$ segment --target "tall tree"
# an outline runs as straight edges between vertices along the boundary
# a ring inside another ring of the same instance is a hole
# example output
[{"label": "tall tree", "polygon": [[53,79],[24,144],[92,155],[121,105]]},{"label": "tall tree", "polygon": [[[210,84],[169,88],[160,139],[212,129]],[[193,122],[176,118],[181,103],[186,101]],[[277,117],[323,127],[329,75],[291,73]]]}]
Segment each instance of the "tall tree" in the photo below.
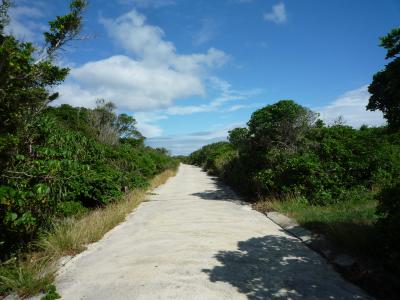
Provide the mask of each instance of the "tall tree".
[{"label": "tall tree", "polygon": [[307,131],[316,120],[319,115],[291,100],[281,100],[281,101],[258,110],[253,113],[250,120],[247,124],[249,129],[249,133],[255,146],[263,148],[278,147],[278,148],[291,149],[295,148],[297,144],[304,136]]},{"label": "tall tree", "polygon": [[392,30],[389,34],[381,38],[380,46],[387,50],[386,59],[391,59],[391,61],[386,65],[384,69],[376,73],[371,84],[368,89],[371,94],[367,108],[367,109],[372,111],[379,110],[383,112],[384,116],[388,123],[389,128],[396,130],[400,129],[400,51],[400,27]]},{"label": "tall tree", "polygon": [[49,22],[49,31],[44,33],[45,44],[42,50],[38,49],[30,42],[21,42],[13,36],[6,33],[5,29],[9,22],[8,10],[12,1],[8,0],[1,0],[0,9],[0,125],[0,163],[5,163],[10,156],[14,155],[18,148],[23,143],[29,146],[31,142],[31,130],[39,114],[49,103],[57,98],[59,94],[48,92],[50,88],[62,82],[68,74],[69,69],[60,67],[53,63],[53,59],[56,52],[69,41],[77,37],[82,25],[82,15],[86,5],[86,0],[71,0],[68,13]]}]

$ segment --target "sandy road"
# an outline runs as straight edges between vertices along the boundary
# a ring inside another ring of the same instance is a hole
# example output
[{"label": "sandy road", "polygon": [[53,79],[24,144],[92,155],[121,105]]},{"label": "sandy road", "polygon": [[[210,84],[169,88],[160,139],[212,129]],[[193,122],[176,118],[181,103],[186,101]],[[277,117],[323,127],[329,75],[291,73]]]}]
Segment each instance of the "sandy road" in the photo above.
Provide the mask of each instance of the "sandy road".
[{"label": "sandy road", "polygon": [[153,191],[146,202],[142,203],[123,223],[111,231],[99,242],[89,246],[88,250],[75,257],[61,269],[56,281],[57,289],[64,299],[108,299],[206,299],[366,299],[365,295],[356,287],[342,279],[320,256],[286,233],[263,215],[240,203],[234,194],[227,189],[218,185],[215,180],[197,168],[181,164],[178,174],[164,185]]}]

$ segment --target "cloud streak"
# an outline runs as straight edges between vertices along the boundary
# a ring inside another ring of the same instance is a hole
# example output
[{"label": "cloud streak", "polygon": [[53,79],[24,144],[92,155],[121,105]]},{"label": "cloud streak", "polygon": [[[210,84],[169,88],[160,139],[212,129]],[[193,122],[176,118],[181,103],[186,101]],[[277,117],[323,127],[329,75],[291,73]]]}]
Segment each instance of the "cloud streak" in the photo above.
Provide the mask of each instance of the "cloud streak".
[{"label": "cloud streak", "polygon": [[337,118],[342,117],[347,125],[349,125],[358,128],[362,125],[379,126],[386,124],[383,115],[379,110],[374,112],[365,110],[370,96],[367,85],[354,90],[349,91],[339,97],[325,107],[315,108],[314,110],[320,113],[320,117],[329,124],[333,123]]},{"label": "cloud streak", "polygon": [[[349,91],[338,97],[326,106],[312,108],[312,110],[320,113],[320,117],[327,123],[332,124],[338,117],[342,116],[346,124],[358,128],[362,125],[377,126],[385,125],[385,121],[381,112],[376,111],[374,112],[366,111],[365,107],[370,96],[366,85],[357,89]],[[245,122],[229,125],[213,131],[201,132],[178,136],[173,136],[165,138],[160,138],[150,139],[149,143],[158,147],[165,147],[171,150],[175,154],[188,154],[207,144],[227,139],[228,131],[236,127],[240,127],[245,126]],[[228,111],[233,111],[236,109],[241,109],[243,105],[239,104],[231,107]]]},{"label": "cloud streak", "polygon": [[217,30],[218,26],[217,22],[212,19],[203,19],[201,23],[201,27],[199,31],[194,35],[193,42],[194,45],[197,46],[205,44],[211,41],[217,34]]},{"label": "cloud streak", "polygon": [[218,96],[208,104],[180,106],[172,106],[165,109],[148,112],[142,112],[134,115],[138,122],[138,128],[144,131],[143,132],[144,136],[153,138],[161,136],[162,130],[159,126],[155,124],[157,121],[169,118],[172,116],[181,116],[199,113],[214,112],[231,112],[252,107],[257,107],[261,105],[253,103],[249,104],[235,105],[227,107],[227,105],[233,102],[249,100],[248,99],[253,96],[258,95],[263,91],[257,89],[240,91],[234,90],[228,82],[215,77],[212,77],[208,79],[213,89],[214,89],[218,92]]},{"label": "cloud streak", "polygon": [[273,6],[271,12],[267,13],[264,14],[264,19],[268,21],[273,22],[277,24],[282,24],[287,22],[287,17],[286,8],[284,3],[280,3],[278,4]]},{"label": "cloud streak", "polygon": [[220,141],[225,141],[227,138],[228,132],[234,128],[245,126],[244,122],[238,122],[213,130],[201,132],[195,132],[190,134],[178,136],[174,136],[158,138],[153,138],[148,140],[147,144],[154,147],[164,147],[171,151],[172,155],[187,155],[196,150],[207,144],[214,143]]}]

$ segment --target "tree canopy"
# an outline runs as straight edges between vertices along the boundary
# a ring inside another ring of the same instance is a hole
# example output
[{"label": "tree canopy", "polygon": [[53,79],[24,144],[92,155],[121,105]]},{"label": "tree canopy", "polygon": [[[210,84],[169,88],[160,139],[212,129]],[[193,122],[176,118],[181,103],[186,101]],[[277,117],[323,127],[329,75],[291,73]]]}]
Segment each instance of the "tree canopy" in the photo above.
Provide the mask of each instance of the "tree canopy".
[{"label": "tree canopy", "polygon": [[87,3],[83,0],[74,0],[70,2],[70,11],[63,16],[59,16],[53,21],[49,22],[49,31],[44,33],[45,44],[42,49],[38,49],[30,42],[21,42],[11,35],[6,34],[4,30],[9,21],[8,10],[11,4],[11,0],[2,0],[0,7],[0,55],[1,59],[0,68],[0,154],[3,164],[12,153],[15,153],[18,143],[25,143],[28,148],[33,138],[29,130],[34,124],[40,112],[52,101],[58,97],[58,93],[49,93],[49,88],[59,84],[64,80],[70,70],[53,64],[54,54],[64,45],[76,37],[82,25],[82,15]]},{"label": "tree canopy", "polygon": [[389,34],[381,38],[381,46],[387,50],[386,59],[392,59],[392,61],[387,64],[384,69],[378,72],[373,76],[373,80],[368,89],[371,94],[367,108],[369,110],[373,111],[378,110],[382,111],[384,116],[388,123],[389,128],[396,130],[400,129],[400,57],[398,56],[400,52],[400,27],[392,30]]}]

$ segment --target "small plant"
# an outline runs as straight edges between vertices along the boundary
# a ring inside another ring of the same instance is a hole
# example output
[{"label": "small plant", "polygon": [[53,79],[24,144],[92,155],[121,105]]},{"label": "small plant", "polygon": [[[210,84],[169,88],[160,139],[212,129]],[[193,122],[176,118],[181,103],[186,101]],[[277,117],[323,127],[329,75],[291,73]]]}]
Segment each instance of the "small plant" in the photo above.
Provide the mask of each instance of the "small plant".
[{"label": "small plant", "polygon": [[52,300],[59,299],[62,297],[57,293],[56,288],[54,284],[49,284],[51,285],[47,286],[45,292],[46,292],[45,296],[41,297],[41,300]]}]

